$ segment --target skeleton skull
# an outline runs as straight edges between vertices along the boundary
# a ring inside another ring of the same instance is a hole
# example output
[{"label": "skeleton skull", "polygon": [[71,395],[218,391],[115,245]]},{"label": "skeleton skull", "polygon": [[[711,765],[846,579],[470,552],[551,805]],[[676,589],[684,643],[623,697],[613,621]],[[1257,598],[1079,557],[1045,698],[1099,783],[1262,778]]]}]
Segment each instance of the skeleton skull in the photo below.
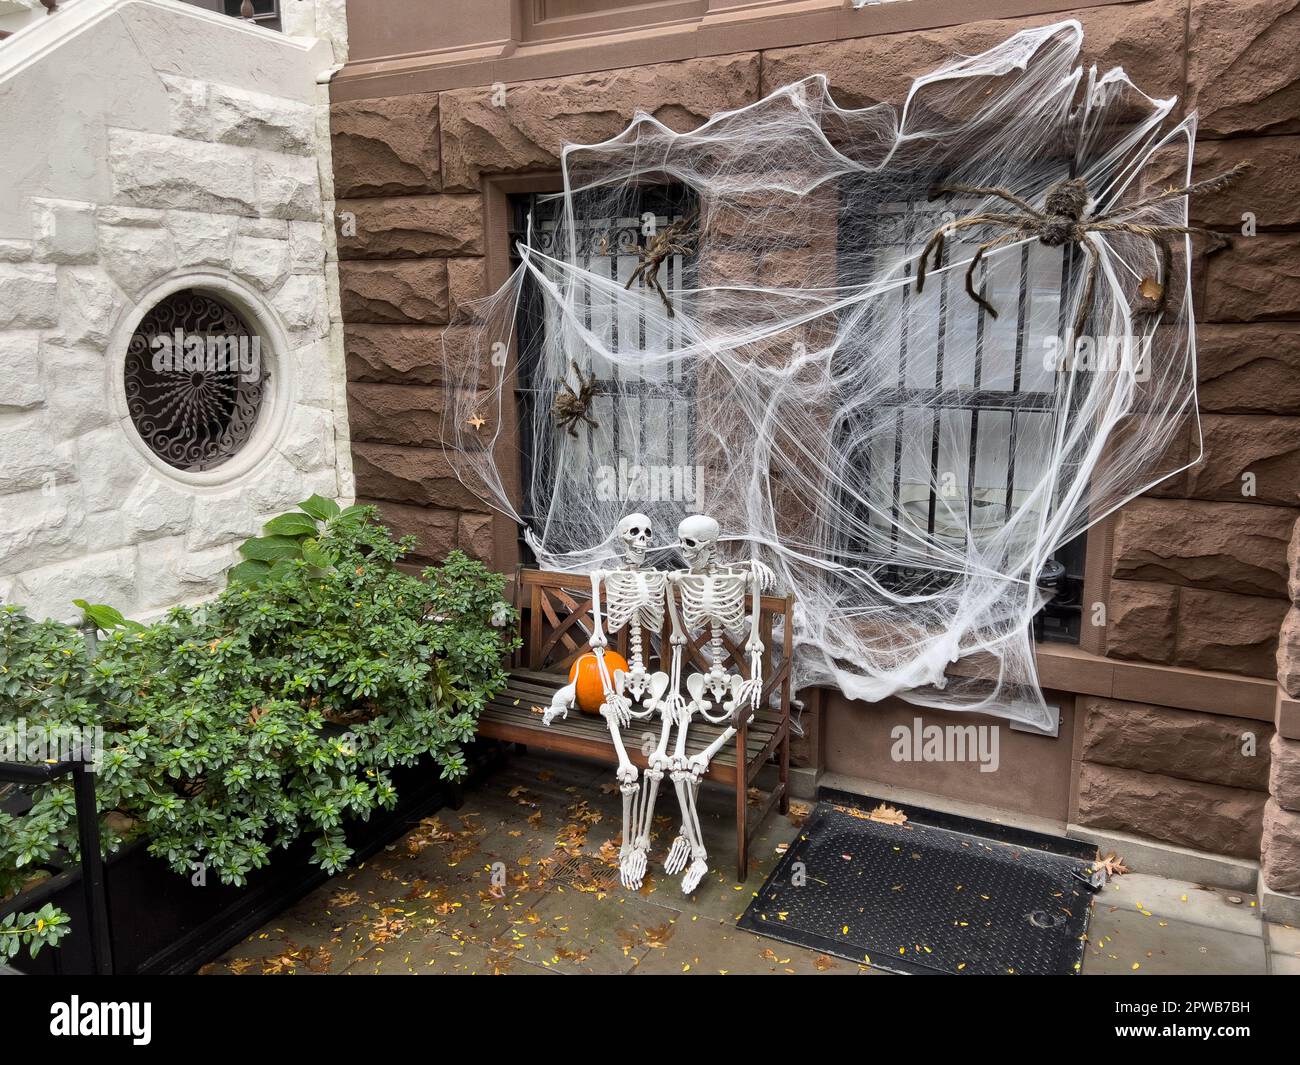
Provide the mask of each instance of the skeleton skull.
[{"label": "skeleton skull", "polygon": [[652,538],[652,523],[649,517],[640,513],[632,513],[621,519],[617,528],[617,534],[623,544],[624,555],[627,562],[633,566],[639,566],[644,563]]},{"label": "skeleton skull", "polygon": [[717,522],[707,515],[689,515],[679,525],[677,531],[683,554],[691,570],[700,570],[706,567],[713,561],[720,528]]}]

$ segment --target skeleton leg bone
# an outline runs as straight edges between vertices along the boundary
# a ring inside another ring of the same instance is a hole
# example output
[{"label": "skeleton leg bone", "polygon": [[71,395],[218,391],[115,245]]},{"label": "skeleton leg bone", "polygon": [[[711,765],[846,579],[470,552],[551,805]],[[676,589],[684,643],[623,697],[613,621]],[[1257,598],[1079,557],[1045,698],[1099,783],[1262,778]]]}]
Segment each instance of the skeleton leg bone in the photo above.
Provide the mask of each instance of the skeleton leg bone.
[{"label": "skeleton leg bone", "polygon": [[608,706],[600,711],[606,719],[618,758],[617,776],[623,801],[623,839],[620,851],[620,882],[628,890],[638,890],[643,880],[646,867],[644,855],[638,855],[633,848],[634,808],[640,787],[636,768],[629,758],[620,733],[617,710]]},{"label": "skeleton leg bone", "polygon": [[700,782],[718,751],[736,735],[736,728],[728,726],[703,750],[687,760],[687,775],[689,779],[685,792],[689,802],[688,810],[692,833],[691,863],[682,880],[683,894],[692,894],[708,871],[707,851],[704,849],[702,827],[699,819],[697,802]]},{"label": "skeleton leg bone", "polygon": [[685,709],[678,719],[678,733],[674,757],[670,760],[671,775],[678,798],[682,819],[678,835],[673,841],[665,858],[664,869],[668,875],[676,875],[684,869],[692,851],[690,810],[692,806],[684,789],[684,783],[689,776],[686,766],[686,733],[690,717],[690,709]]},{"label": "skeleton leg bone", "polygon": [[650,675],[651,705],[659,706],[662,722],[659,744],[649,756],[635,816],[636,830],[632,848],[637,854],[643,876],[649,851],[655,804],[660,783],[669,765],[667,751],[673,720],[673,705],[671,700],[661,704],[661,700],[669,684],[669,677],[661,672]]}]

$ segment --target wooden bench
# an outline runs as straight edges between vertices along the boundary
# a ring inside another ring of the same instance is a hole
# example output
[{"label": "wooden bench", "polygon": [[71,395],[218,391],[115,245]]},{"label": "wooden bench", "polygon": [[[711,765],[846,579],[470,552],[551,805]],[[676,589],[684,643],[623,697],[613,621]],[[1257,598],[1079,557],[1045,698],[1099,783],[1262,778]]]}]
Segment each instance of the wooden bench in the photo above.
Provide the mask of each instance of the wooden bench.
[{"label": "wooden bench", "polygon": [[[574,711],[548,728],[540,720],[555,691],[567,681],[570,664],[587,649],[591,631],[590,579],[586,577],[521,568],[516,581],[516,605],[520,610],[524,645],[512,666],[508,686],[485,707],[478,725],[481,736],[535,748],[582,756],[615,766],[617,759],[604,717]],[[765,646],[762,708],[713,759],[705,778],[735,790],[738,880],[747,879],[749,838],[774,806],[788,813],[792,636],[792,597],[763,596],[759,629]],[[648,752],[658,743],[660,725],[657,718],[633,724],[632,736],[625,735],[625,745],[633,762],[644,769]],[[775,757],[778,769],[776,786],[750,813],[748,796],[762,767]],[[691,755],[706,747],[723,728],[698,719],[689,726],[687,748]],[[707,670],[706,636],[687,643],[684,673]],[[748,676],[742,640],[723,639],[730,667]],[[659,664],[658,649],[668,647],[667,619],[664,632],[652,636],[654,654],[647,664],[653,669],[668,667]],[[627,656],[627,630],[611,638],[611,646]],[[676,798],[670,786],[659,793],[676,811]],[[644,743],[640,731],[651,738]]]}]

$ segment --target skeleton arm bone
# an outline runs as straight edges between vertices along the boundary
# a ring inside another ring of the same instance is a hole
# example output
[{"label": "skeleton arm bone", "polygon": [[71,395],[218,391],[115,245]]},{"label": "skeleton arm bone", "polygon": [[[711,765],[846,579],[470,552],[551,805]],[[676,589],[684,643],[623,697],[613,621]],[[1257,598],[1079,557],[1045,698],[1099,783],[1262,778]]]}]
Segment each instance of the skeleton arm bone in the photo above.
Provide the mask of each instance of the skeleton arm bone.
[{"label": "skeleton arm bone", "polygon": [[596,660],[603,690],[605,694],[605,705],[615,712],[621,727],[627,727],[630,723],[629,710],[631,705],[621,694],[621,685],[617,685],[611,676],[604,657],[608,644],[608,638],[604,632],[601,616],[601,601],[600,594],[601,584],[607,575],[604,570],[594,570],[591,575],[592,593],[591,597],[593,622],[592,633],[589,643]]}]

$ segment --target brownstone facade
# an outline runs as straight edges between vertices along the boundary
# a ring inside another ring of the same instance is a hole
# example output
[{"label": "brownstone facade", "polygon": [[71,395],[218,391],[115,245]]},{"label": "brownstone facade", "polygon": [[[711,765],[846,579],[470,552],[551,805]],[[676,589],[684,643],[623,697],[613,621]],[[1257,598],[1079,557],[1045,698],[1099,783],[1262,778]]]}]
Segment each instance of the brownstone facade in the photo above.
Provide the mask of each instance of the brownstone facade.
[{"label": "brownstone facade", "polygon": [[503,205],[508,192],[554,188],[562,144],[603,140],[619,132],[639,108],[681,131],[807,74],[824,73],[842,106],[902,101],[912,78],[957,55],[977,53],[1024,27],[1075,16],[1085,27],[1083,63],[1123,67],[1143,90],[1199,110],[1198,176],[1251,157],[1258,169],[1229,192],[1193,203],[1194,221],[1232,231],[1251,221],[1255,234],[1196,267],[1203,459],[1094,531],[1089,542],[1088,605],[1102,605],[1079,648],[1042,647],[1041,679],[1063,710],[1060,738],[1011,736],[1003,778],[995,788],[974,773],[901,771],[883,762],[889,726],[914,712],[892,702],[875,708],[828,696],[810,701],[818,738],[803,757],[828,769],[1222,855],[1262,858],[1267,881],[1278,890],[1300,893],[1300,613],[1295,528],[1300,509],[1300,0],[1163,0],[1065,5],[1044,0],[994,0],[981,4],[913,0],[855,11],[843,0],[739,5],[733,1],[585,4],[581,35],[566,39],[559,24],[530,20],[534,5],[498,0],[424,2],[349,0],[354,57],[334,82],[333,133],[340,229],[339,250],[358,496],[379,503],[397,530],[416,534],[428,559],[458,545],[503,568],[514,563],[515,530],[488,513],[452,474],[439,446],[443,349],[454,357],[470,326],[470,301],[502,282],[508,271]]}]

